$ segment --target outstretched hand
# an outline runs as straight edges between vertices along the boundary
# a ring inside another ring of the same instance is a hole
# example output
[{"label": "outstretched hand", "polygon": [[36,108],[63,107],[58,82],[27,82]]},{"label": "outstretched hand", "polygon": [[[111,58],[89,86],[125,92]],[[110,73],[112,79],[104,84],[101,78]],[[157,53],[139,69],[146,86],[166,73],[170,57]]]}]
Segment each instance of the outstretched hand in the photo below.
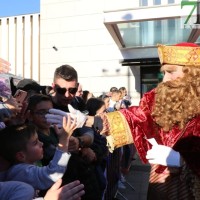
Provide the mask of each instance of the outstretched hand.
[{"label": "outstretched hand", "polygon": [[79,182],[80,181],[75,181],[61,187],[62,181],[60,178],[47,192],[44,198],[46,200],[80,200],[81,198],[85,193],[83,189],[84,189],[84,185]]},{"label": "outstretched hand", "polygon": [[56,132],[59,137],[66,136],[66,137],[70,137],[75,129],[77,128],[75,119],[72,123],[71,121],[71,117],[69,115],[68,117],[64,116],[62,118],[62,128],[59,128],[56,124],[54,127]]},{"label": "outstretched hand", "polygon": [[49,110],[49,114],[45,115],[47,122],[48,122],[52,124],[56,124],[58,127],[62,127],[63,121],[63,116],[67,117],[68,116],[70,115],[71,119],[70,121],[75,121],[76,123],[77,128],[81,128],[84,124],[87,119],[87,116],[79,111],[79,110],[74,109],[71,105],[68,105],[68,106],[70,113],[65,112],[58,109],[51,109]]},{"label": "outstretched hand", "polygon": [[70,112],[70,115],[73,120],[77,120],[76,121],[77,128],[81,128],[84,124],[87,119],[87,116],[84,114],[80,112],[81,111],[74,109],[69,103],[68,108]]}]

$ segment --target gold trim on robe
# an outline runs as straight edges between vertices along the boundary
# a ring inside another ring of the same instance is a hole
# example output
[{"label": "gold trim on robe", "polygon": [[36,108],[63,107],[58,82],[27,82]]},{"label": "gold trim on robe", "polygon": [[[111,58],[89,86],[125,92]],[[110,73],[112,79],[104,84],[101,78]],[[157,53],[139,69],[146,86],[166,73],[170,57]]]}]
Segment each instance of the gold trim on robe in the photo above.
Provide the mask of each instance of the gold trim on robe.
[{"label": "gold trim on robe", "polygon": [[123,114],[118,111],[114,111],[116,112],[111,112],[106,114],[108,122],[109,122],[110,128],[109,132],[109,136],[106,137],[107,141],[107,145],[110,152],[112,153],[114,150],[115,149],[125,145],[133,143],[133,139],[132,134],[126,119],[125,118]]}]

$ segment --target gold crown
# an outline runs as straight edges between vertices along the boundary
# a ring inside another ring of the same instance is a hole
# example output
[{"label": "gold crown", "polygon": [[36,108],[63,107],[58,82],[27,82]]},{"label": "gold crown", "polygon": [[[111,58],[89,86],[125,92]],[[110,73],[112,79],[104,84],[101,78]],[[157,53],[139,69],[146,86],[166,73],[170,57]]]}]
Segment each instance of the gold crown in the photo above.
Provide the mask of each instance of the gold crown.
[{"label": "gold crown", "polygon": [[200,68],[200,47],[182,46],[169,46],[158,44],[158,53],[161,65],[162,64],[169,64],[182,65],[187,66],[185,65],[192,66],[199,66]]}]

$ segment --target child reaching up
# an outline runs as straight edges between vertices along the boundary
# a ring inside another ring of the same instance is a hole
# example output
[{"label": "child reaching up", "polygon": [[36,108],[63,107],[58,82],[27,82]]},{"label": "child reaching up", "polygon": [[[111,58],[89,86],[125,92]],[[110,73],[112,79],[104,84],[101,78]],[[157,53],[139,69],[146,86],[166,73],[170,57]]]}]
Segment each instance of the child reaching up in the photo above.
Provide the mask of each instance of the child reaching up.
[{"label": "child reaching up", "polygon": [[2,156],[11,163],[11,166],[5,175],[6,175],[5,180],[9,181],[12,180],[25,182],[33,186],[35,190],[43,190],[48,188],[52,186],[54,182],[61,178],[65,172],[70,156],[68,152],[68,145],[69,139],[74,129],[76,128],[75,121],[72,124],[69,116],[68,121],[64,116],[63,121],[63,126],[61,129],[57,129],[56,128],[59,140],[59,143],[53,158],[47,166],[43,167],[39,167],[34,165],[35,162],[42,159],[43,155],[43,143],[38,140],[38,136],[34,125],[11,126],[4,129],[0,131],[0,155]]}]

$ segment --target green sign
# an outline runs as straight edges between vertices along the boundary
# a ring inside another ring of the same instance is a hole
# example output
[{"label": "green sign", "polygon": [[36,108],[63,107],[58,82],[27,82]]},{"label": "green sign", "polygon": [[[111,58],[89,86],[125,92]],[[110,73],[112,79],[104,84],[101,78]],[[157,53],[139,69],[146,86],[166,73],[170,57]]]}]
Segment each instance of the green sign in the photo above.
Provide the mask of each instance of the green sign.
[{"label": "green sign", "polygon": [[184,23],[185,24],[187,24],[189,20],[194,12],[194,11],[197,7],[197,13],[196,22],[193,24],[200,24],[200,1],[186,1],[182,0],[181,3],[181,9],[185,6],[191,6],[191,11],[188,15]]}]

